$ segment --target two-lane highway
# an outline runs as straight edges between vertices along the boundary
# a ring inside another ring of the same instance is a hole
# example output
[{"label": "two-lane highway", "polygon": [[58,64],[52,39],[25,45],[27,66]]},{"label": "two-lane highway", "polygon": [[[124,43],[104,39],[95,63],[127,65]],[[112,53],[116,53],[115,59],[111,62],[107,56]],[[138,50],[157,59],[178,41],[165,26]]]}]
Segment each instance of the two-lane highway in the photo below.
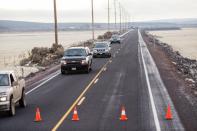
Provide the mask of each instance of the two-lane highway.
[{"label": "two-lane highway", "polygon": [[[16,116],[12,117],[7,117],[5,114],[0,117],[0,131],[13,130],[44,130],[77,131],[120,131],[143,130],[152,131],[161,129],[170,130],[181,130],[172,121],[167,122],[162,115],[165,114],[165,104],[163,98],[160,101],[163,91],[156,87],[150,82],[148,87],[145,76],[149,76],[152,80],[155,72],[144,71],[149,69],[142,65],[144,63],[149,66],[148,56],[142,57],[143,53],[138,53],[144,50],[139,50],[139,35],[137,30],[133,30],[126,34],[125,34],[121,45],[117,44],[112,45],[112,59],[104,58],[98,58],[93,60],[93,71],[89,74],[84,74],[58,75],[48,81],[29,93],[27,94],[28,107],[24,109],[17,109]],[[35,112],[36,107],[40,107],[41,114],[43,121],[39,122],[34,122]],[[128,120],[126,121],[120,121],[121,106],[125,107]],[[79,117],[79,121],[72,121],[73,107],[77,107]],[[151,88],[156,88],[152,94],[150,94]],[[154,112],[152,107],[156,107]],[[141,58],[145,58],[144,62]],[[156,118],[154,113],[158,115]],[[158,119],[159,123],[155,123]],[[165,127],[165,125],[173,125],[169,126]]]},{"label": "two-lane highway", "polygon": [[[17,106],[16,112],[16,116],[12,117],[9,117],[5,114],[1,114],[0,119],[0,130],[33,130],[37,129],[44,130],[48,130],[52,129],[65,112],[65,111],[69,109],[72,104],[90,82],[98,73],[101,69],[109,60],[108,58],[103,58],[105,59],[95,59],[93,60],[93,64],[92,71],[88,74],[82,74],[60,75],[60,74],[55,77],[49,81],[45,82],[39,86],[34,91],[34,88],[28,89],[27,92],[27,100],[28,104],[27,108],[23,109]],[[43,119],[43,121],[39,123],[35,123],[34,121],[35,115],[35,111],[37,107],[39,107],[41,112],[41,115]],[[121,46],[117,44],[118,45],[113,45],[112,50],[112,54],[116,52]]]},{"label": "two-lane highway", "polygon": [[[65,130],[96,131],[110,131],[141,130],[155,130],[155,126],[153,120],[152,114],[149,103],[148,94],[146,88],[142,88],[141,84],[140,75],[140,68],[138,60],[138,35],[136,31],[132,31],[129,35],[130,36],[125,38],[123,46],[116,54],[111,63],[106,66],[107,70],[101,74],[97,83],[93,85],[92,89],[88,91],[84,98],[86,98],[81,106],[78,107],[80,121],[76,122],[71,121],[72,117],[72,112],[61,125],[59,130]],[[125,106],[128,119],[125,123],[119,120],[122,106]]]}]

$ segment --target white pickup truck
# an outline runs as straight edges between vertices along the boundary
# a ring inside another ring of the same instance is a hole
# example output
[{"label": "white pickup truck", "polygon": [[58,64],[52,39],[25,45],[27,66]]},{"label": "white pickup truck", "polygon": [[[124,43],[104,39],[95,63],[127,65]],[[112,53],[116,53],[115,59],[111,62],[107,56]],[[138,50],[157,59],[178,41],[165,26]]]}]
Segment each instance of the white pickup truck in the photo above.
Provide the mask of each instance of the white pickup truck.
[{"label": "white pickup truck", "polygon": [[26,107],[25,94],[25,80],[23,79],[18,79],[16,75],[15,76],[14,71],[0,71],[0,109],[1,113],[3,110],[4,112],[7,111],[11,117],[15,115],[15,106],[18,101],[21,107]]}]

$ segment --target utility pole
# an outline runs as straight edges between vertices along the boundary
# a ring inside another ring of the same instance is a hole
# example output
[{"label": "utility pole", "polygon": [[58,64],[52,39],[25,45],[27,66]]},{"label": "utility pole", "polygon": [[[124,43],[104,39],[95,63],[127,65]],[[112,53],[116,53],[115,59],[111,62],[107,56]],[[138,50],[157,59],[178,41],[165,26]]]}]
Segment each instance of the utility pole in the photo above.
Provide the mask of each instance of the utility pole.
[{"label": "utility pole", "polygon": [[95,38],[94,33],[94,4],[93,0],[91,0],[91,4],[92,12],[92,37],[93,43]]},{"label": "utility pole", "polygon": [[55,31],[55,44],[58,44],[58,32],[57,27],[58,29],[57,24],[57,15],[56,4],[56,0],[54,0],[54,19],[55,25],[54,23]]},{"label": "utility pole", "polygon": [[119,10],[120,14],[119,12],[120,16],[120,32],[121,34],[122,26],[122,16],[121,5],[119,1]]},{"label": "utility pole", "polygon": [[115,15],[114,13],[115,17],[115,31],[117,28],[117,23],[116,19],[117,15],[116,17],[117,14],[116,9],[116,0],[114,0],[114,11]]},{"label": "utility pole", "polygon": [[110,30],[110,1],[108,0],[108,33]]}]

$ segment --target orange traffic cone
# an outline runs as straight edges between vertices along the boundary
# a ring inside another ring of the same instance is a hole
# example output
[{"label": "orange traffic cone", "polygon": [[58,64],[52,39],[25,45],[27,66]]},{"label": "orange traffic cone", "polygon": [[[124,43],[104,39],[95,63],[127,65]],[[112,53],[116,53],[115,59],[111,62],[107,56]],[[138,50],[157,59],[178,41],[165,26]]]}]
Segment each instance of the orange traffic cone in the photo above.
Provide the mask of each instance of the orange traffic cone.
[{"label": "orange traffic cone", "polygon": [[173,116],[172,118],[172,114],[171,110],[170,105],[168,105],[166,114],[165,118],[166,116],[166,120],[172,120]]},{"label": "orange traffic cone", "polygon": [[78,113],[77,112],[77,108],[75,106],[73,114],[72,121],[79,121]]},{"label": "orange traffic cone", "polygon": [[123,106],[121,111],[121,115],[120,119],[121,121],[125,121],[129,119],[127,118],[126,114],[125,107]]},{"label": "orange traffic cone", "polygon": [[39,108],[36,109],[36,113],[35,120],[33,121],[37,122],[42,121],[42,118],[41,117]]}]

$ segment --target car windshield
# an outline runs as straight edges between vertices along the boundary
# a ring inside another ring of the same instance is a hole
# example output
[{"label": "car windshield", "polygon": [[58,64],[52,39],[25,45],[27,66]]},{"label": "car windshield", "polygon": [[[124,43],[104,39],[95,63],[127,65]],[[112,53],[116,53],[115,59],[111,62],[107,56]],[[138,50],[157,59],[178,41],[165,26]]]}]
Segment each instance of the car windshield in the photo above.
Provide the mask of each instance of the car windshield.
[{"label": "car windshield", "polygon": [[9,86],[9,78],[7,74],[0,74],[0,86]]},{"label": "car windshield", "polygon": [[113,35],[112,37],[113,39],[117,39],[118,37],[118,35]]},{"label": "car windshield", "polygon": [[104,43],[100,43],[102,44],[97,44],[96,43],[95,48],[104,48],[108,47],[108,45]]},{"label": "car windshield", "polygon": [[87,55],[85,49],[67,49],[69,50],[65,51],[64,56],[86,56]]}]

